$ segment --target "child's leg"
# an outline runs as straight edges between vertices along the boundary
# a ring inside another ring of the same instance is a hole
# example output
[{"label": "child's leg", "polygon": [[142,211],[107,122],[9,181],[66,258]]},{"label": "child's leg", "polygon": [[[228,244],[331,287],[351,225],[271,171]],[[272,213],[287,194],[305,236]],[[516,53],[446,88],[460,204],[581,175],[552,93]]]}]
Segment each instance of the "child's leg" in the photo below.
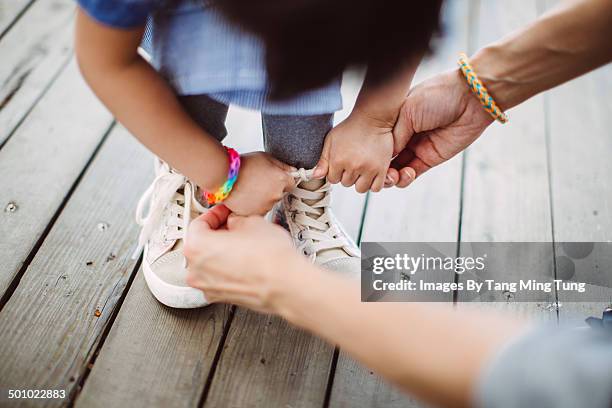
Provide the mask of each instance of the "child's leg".
[{"label": "child's leg", "polygon": [[[331,185],[325,180],[309,179],[308,174],[303,174],[294,189],[272,210],[270,218],[275,222],[286,227],[289,231],[299,252],[304,254],[323,267],[337,271],[349,276],[358,277],[360,270],[360,258],[358,249],[332,214],[330,206]],[[308,116],[290,116],[262,115],[265,150],[278,159],[295,167],[309,169],[316,165],[321,155],[324,140],[333,123],[333,114]]]},{"label": "child's leg", "polygon": [[[165,163],[157,161],[156,176],[152,186],[146,192],[138,205],[137,218],[142,227],[138,245],[144,247],[144,255],[142,263],[146,282],[151,291],[158,300],[168,306],[179,308],[192,308],[204,306],[207,302],[201,291],[189,287],[185,281],[186,273],[185,262],[182,252],[184,235],[189,222],[205,210],[200,203],[197,187],[184,176],[173,170]],[[228,107],[204,95],[178,97],[179,101],[195,121],[205,130],[220,141],[226,136],[225,120],[227,115]],[[148,216],[143,217],[144,208],[149,208]]]},{"label": "child's leg", "polygon": [[262,115],[262,122],[265,150],[276,158],[294,167],[310,169],[316,165],[321,154],[325,137],[333,125],[333,113],[320,115],[302,116],[278,115]]},{"label": "child's leg", "polygon": [[183,107],[199,126],[218,140],[222,141],[227,134],[225,123],[229,107],[226,105],[216,101],[206,95],[190,95],[179,97],[179,101]]}]

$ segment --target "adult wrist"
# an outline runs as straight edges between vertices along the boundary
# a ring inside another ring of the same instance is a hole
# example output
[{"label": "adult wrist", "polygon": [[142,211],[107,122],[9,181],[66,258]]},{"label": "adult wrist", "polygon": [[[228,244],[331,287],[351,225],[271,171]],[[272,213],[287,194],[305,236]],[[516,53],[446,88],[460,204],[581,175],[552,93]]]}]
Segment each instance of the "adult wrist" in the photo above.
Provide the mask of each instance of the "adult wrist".
[{"label": "adult wrist", "polygon": [[504,46],[498,45],[491,45],[480,50],[470,59],[470,63],[481,81],[486,87],[490,96],[494,99],[498,107],[503,111],[505,111],[519,104],[533,95],[530,91],[529,83],[520,78],[520,65],[522,64],[520,56],[515,55]]}]

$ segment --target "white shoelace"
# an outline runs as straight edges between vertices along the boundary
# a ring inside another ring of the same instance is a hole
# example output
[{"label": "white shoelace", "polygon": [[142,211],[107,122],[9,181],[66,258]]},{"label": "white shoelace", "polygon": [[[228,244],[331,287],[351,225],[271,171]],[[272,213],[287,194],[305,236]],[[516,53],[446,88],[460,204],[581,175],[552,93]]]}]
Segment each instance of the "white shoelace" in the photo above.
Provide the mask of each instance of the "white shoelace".
[{"label": "white shoelace", "polygon": [[[195,197],[196,187],[181,174],[173,172],[166,163],[158,163],[156,171],[157,176],[138,202],[136,213],[136,222],[142,227],[139,237],[137,247],[132,257],[138,257],[142,249],[161,222],[166,209],[171,213],[162,221],[165,222],[163,240],[166,242],[184,238],[191,220],[192,205],[200,213],[206,211],[205,207],[200,204]],[[183,195],[178,191],[183,187]],[[148,211],[145,216],[144,212],[148,206]]]},{"label": "white shoelace", "polygon": [[[338,227],[333,223],[330,211],[331,197],[331,185],[328,181],[314,192],[296,186],[291,192],[289,200],[290,204],[289,211],[293,214],[292,219],[301,228],[297,238],[304,243],[297,248],[307,256],[315,256],[321,251],[333,249],[344,249],[349,248],[350,244]],[[297,185],[301,182],[311,181],[313,171],[302,169],[290,174],[296,179]],[[312,204],[307,204],[304,200],[312,201]]]}]

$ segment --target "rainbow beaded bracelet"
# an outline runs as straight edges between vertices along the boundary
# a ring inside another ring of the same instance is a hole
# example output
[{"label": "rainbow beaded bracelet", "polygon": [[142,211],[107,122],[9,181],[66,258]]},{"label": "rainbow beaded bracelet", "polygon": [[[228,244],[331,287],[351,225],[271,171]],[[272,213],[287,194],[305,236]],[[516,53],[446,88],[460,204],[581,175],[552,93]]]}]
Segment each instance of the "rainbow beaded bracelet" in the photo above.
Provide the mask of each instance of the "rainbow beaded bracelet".
[{"label": "rainbow beaded bracelet", "polygon": [[458,62],[461,71],[466,79],[469,86],[473,93],[476,95],[486,111],[495,119],[501,123],[505,123],[508,121],[508,117],[497,105],[494,100],[489,94],[485,86],[480,80],[468,61],[468,57],[463,53],[461,53]]},{"label": "rainbow beaded bracelet", "polygon": [[203,195],[203,199],[205,199],[209,206],[219,203],[225,200],[229,195],[237,179],[241,162],[239,153],[235,150],[228,147],[224,147],[227,151],[229,159],[229,166],[228,177],[225,183],[214,193],[204,192]]}]

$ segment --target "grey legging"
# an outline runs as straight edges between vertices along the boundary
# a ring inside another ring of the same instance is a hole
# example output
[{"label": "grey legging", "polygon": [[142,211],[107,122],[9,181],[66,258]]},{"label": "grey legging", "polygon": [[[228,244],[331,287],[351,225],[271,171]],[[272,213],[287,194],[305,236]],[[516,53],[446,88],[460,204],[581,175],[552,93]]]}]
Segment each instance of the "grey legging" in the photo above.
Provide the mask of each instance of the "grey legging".
[{"label": "grey legging", "polygon": [[[312,168],[318,162],[326,135],[332,127],[333,121],[333,113],[319,115],[303,116],[262,114],[262,124],[265,150],[279,160],[296,167]],[[227,134],[225,123],[228,110],[228,106],[212,99],[206,95],[194,95],[192,96],[181,96],[179,100],[191,117],[205,130],[221,142]]]}]

